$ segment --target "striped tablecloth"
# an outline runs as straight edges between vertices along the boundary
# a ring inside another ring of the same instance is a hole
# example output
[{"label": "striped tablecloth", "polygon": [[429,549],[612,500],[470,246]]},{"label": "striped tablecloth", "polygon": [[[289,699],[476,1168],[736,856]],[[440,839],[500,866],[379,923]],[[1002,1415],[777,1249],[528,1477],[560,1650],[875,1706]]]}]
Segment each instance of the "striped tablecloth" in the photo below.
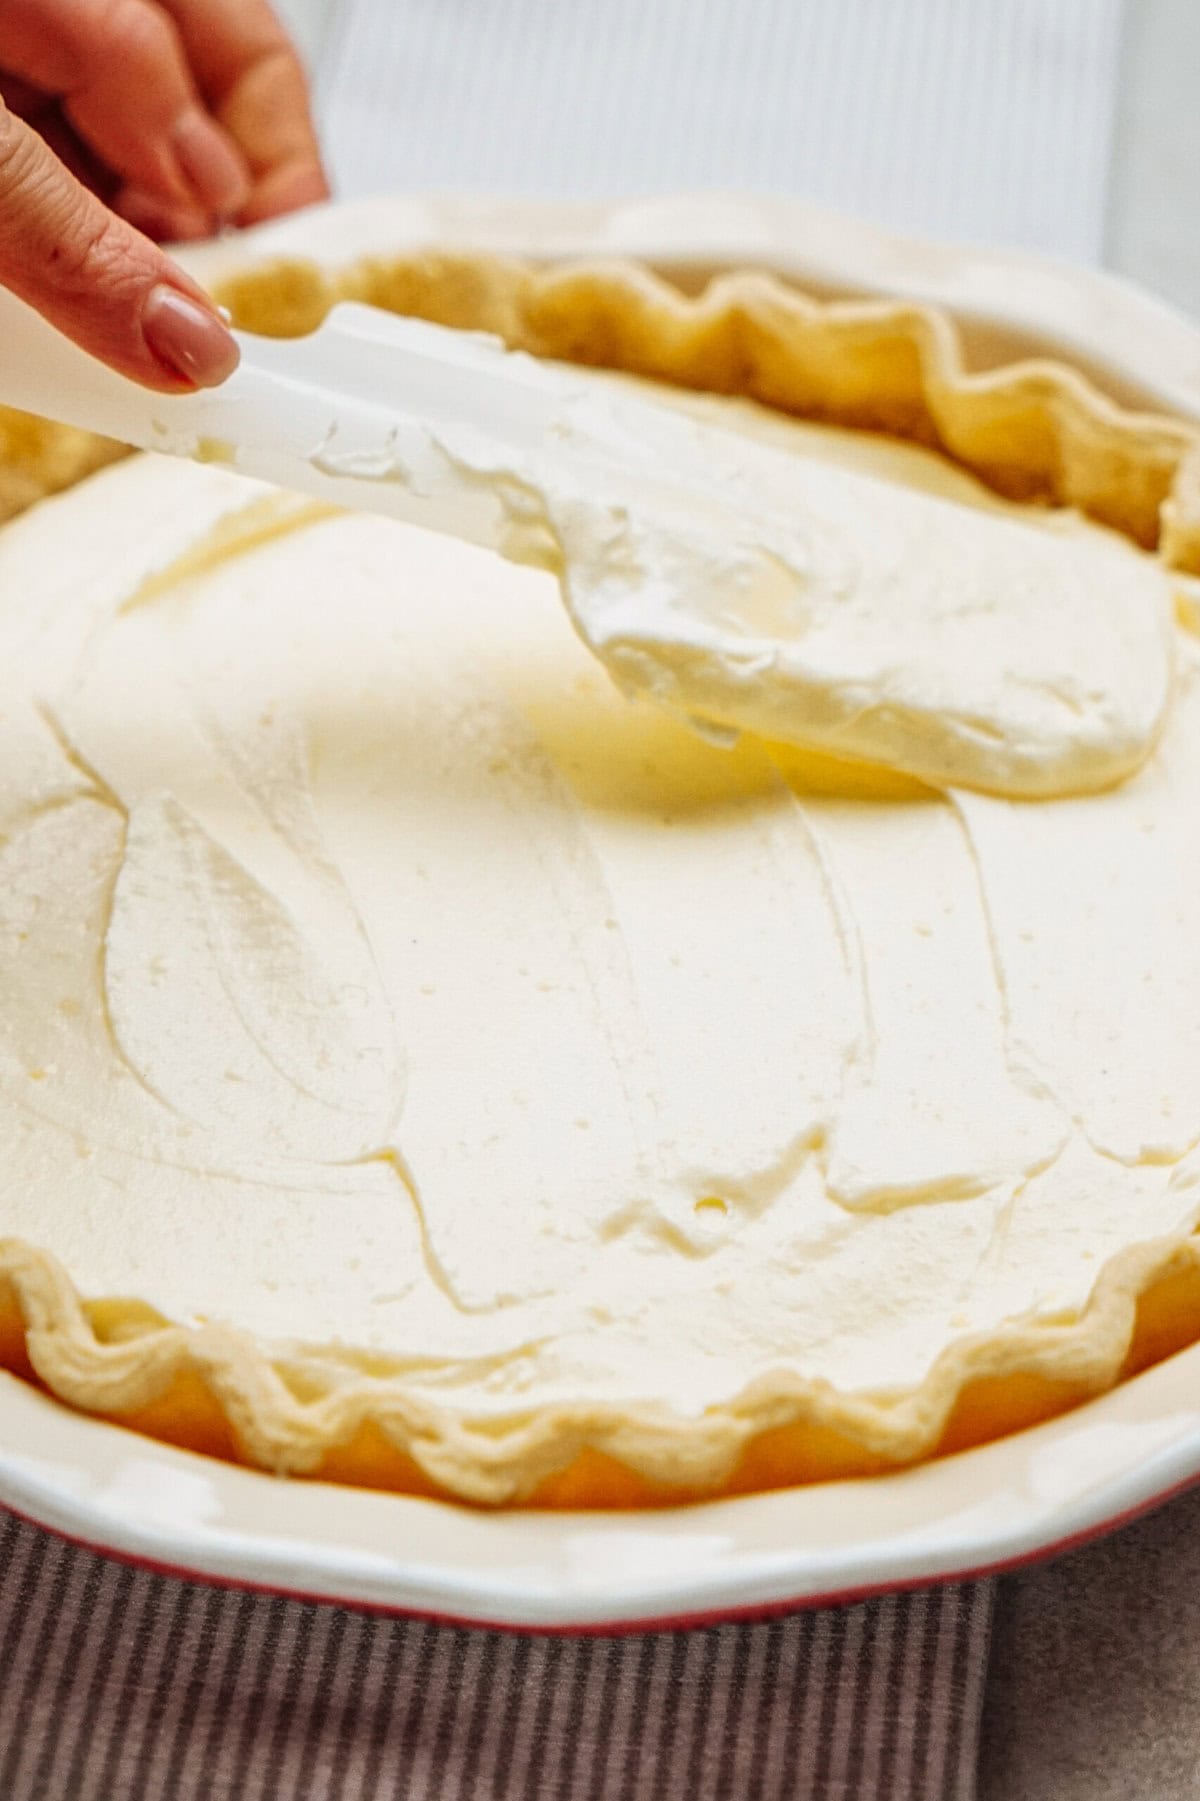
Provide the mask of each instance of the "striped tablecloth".
[{"label": "striped tablecloth", "polygon": [[157,1576],[75,1547],[0,1512],[0,1799],[8,1801],[435,1801],[962,1801],[972,1796],[992,1600],[991,1584],[953,1586],[765,1623],[618,1638],[512,1635],[397,1620]]}]

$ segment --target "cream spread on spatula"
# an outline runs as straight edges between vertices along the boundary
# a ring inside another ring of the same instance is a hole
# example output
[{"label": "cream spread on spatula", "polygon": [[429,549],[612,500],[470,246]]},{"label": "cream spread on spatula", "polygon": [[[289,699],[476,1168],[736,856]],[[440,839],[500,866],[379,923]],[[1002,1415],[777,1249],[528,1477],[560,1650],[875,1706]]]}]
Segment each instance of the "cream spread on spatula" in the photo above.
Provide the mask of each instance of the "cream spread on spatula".
[{"label": "cream spread on spatula", "polygon": [[496,547],[511,559],[554,568],[577,632],[621,684],[707,725],[750,732],[898,769],[935,783],[1038,798],[1107,788],[1140,767],[1158,738],[1171,683],[1172,601],[1160,569],[1103,537],[1068,544],[1028,519],[993,517],[757,443],[602,383],[598,377],[507,351],[499,341],[360,306],[338,306],[309,338],[282,342],[243,335],[243,365],[221,388],[180,397],[152,396],[76,350],[17,301],[0,304],[6,347],[4,400],[136,445],[229,464],[246,474]]},{"label": "cream spread on spatula", "polygon": [[1158,737],[1172,683],[1172,600],[1163,572],[1114,536],[1073,534],[1029,511],[989,513],[761,443],[698,418],[681,416],[597,376],[508,353],[495,341],[417,325],[438,337],[438,356],[497,386],[489,429],[454,421],[444,393],[425,417],[411,412],[373,460],[333,438],[319,453],[324,472],[400,483],[415,499],[417,521],[494,543],[509,559],[553,568],[577,632],[627,692],[643,694],[695,720],[892,767],[934,782],[1021,797],[1103,790],[1141,766]]}]

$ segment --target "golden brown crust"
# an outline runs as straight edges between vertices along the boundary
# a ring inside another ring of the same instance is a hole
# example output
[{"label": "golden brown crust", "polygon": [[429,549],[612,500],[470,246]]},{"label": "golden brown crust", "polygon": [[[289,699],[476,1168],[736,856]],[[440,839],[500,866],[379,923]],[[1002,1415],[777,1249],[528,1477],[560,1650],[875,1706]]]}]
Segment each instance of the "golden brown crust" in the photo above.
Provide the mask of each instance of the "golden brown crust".
[{"label": "golden brown crust", "polygon": [[230,1327],[147,1323],[131,1335],[110,1339],[53,1256],[17,1240],[0,1241],[0,1362],[17,1363],[14,1347],[21,1342],[33,1373],[64,1401],[165,1437],[279,1473],[355,1479],[408,1491],[449,1493],[481,1504],[642,1505],[859,1473],[903,1465],[1024,1426],[1110,1387],[1122,1376],[1200,1334],[1200,1242],[1182,1234],[1133,1247],[1108,1262],[1080,1316],[1052,1324],[1015,1322],[996,1332],[964,1338],[946,1349],[918,1389],[898,1396],[846,1395],[788,1370],[767,1372],[728,1403],[695,1420],[650,1407],[567,1405],[476,1421],[413,1395],[402,1374],[365,1376],[331,1353],[291,1351]]},{"label": "golden brown crust", "polygon": [[[337,300],[354,299],[464,328],[487,330],[536,355],[619,369],[692,387],[745,395],[789,413],[908,437],[940,449],[1007,496],[1074,506],[1151,548],[1161,543],[1173,567],[1200,574],[1200,433],[1177,420],[1123,410],[1067,365],[1032,359],[979,373],[966,371],[955,326],[943,312],[904,301],[815,301],[769,274],[743,273],[719,277],[692,297],[635,264],[597,262],[543,267],[508,259],[425,252],[392,259],[367,259],[336,271],[293,261],[248,271],[222,284],[222,298],[246,328],[289,335],[313,330]],[[1163,505],[1170,504],[1170,536],[1162,538]]]},{"label": "golden brown crust", "polygon": [[69,488],[96,470],[127,454],[125,448],[95,435],[52,423],[12,409],[0,407],[0,522],[9,519],[47,495]]},{"label": "golden brown crust", "polygon": [[[447,1492],[486,1504],[637,1505],[892,1467],[1014,1428],[1110,1386],[1126,1371],[1200,1334],[1200,1245],[1186,1234],[1134,1247],[1107,1263],[1083,1312],[1058,1324],[1020,1324],[951,1345],[914,1393],[850,1397],[785,1370],[765,1374],[729,1404],[690,1421],[660,1410],[575,1406],[478,1423],[412,1395],[401,1375],[365,1374],[347,1358],[268,1345],[231,1327],[167,1325],[149,1311],[85,1302],[51,1256],[20,1241],[0,1241],[0,1364],[28,1368],[65,1400],[150,1432],[269,1469],[423,1492]],[[728,275],[691,298],[636,265],[593,263],[545,268],[497,258],[429,253],[363,261],[337,271],[295,261],[247,271],[224,283],[221,295],[244,326],[282,334],[311,330],[337,299],[352,298],[502,336],[513,347],[753,398],[791,412],[902,435],[939,447],[1005,494],[1077,506],[1160,552],[1172,568],[1200,573],[1200,435],[1174,419],[1124,412],[1067,366],[1032,360],[979,374],[965,372],[954,327],[943,314],[903,302],[816,302],[768,275]],[[0,516],[119,454],[112,445],[0,414]]]},{"label": "golden brown crust", "polygon": [[1200,444],[1192,446],[1182,459],[1173,479],[1170,493],[1164,504],[1160,552],[1168,567],[1193,574],[1200,572]]},{"label": "golden brown crust", "polygon": [[[1163,554],[1171,567],[1200,574],[1200,432],[1176,419],[1122,409],[1076,372],[1058,361],[1026,360],[981,372],[966,370],[956,327],[943,311],[905,301],[817,301],[768,273],[745,272],[721,276],[690,296],[638,264],[594,260],[547,267],[496,256],[426,251],[327,268],[311,261],[278,261],[222,279],[216,293],[242,327],[272,335],[298,335],[314,329],[337,300],[353,299],[467,329],[486,330],[535,355],[610,367],[692,387],[742,395],[801,416],[908,437],[940,449],[1006,496],[1074,506]],[[0,519],[121,454],[111,443],[0,408]]]}]

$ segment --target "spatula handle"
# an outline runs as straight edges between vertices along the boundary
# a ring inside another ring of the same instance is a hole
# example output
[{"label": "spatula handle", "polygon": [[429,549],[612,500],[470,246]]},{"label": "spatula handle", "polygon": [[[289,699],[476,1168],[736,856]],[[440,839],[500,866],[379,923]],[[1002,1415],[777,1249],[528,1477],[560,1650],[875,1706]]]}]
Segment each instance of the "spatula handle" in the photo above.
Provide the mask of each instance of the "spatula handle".
[{"label": "spatula handle", "polygon": [[[681,423],[622,395],[597,401],[595,386],[584,376],[507,351],[498,341],[348,303],[335,308],[315,334],[285,341],[238,333],[242,365],[222,387],[181,396],[162,396],[129,381],[81,351],[10,293],[0,292],[0,402],[150,450],[224,463],[246,474],[343,505],[385,513],[512,552],[512,495],[530,473],[552,486],[601,490],[618,470],[622,482],[661,478]],[[502,497],[492,477],[509,484]]]}]

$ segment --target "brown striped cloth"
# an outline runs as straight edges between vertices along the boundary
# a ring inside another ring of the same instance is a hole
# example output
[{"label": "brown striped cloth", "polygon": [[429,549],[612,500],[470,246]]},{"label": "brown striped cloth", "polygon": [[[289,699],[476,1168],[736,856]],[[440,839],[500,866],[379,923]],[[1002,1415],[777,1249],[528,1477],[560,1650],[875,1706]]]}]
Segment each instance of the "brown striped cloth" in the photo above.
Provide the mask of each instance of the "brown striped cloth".
[{"label": "brown striped cloth", "polygon": [[628,1636],[550,1637],[431,1625],[159,1576],[83,1550],[0,1511],[0,1801],[971,1801],[992,1606],[992,1583],[950,1586],[752,1624]]}]

